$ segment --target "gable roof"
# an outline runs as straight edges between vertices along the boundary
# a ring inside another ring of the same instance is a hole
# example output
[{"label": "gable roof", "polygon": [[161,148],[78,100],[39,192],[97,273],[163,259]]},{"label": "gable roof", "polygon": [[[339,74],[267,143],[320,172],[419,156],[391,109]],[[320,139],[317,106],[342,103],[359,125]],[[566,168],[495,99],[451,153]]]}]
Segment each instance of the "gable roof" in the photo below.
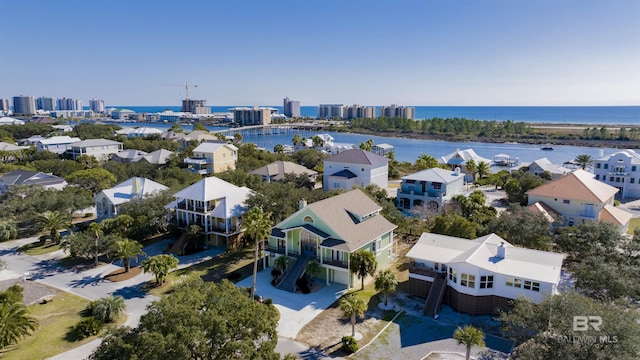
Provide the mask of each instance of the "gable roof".
[{"label": "gable roof", "polygon": [[43,138],[39,140],[36,140],[35,143],[39,143],[43,145],[64,144],[69,144],[76,143],[81,141],[81,139],[77,137],[72,137],[65,135],[63,136],[54,136],[47,138]]},{"label": "gable roof", "polygon": [[351,149],[339,153],[328,158],[323,161],[326,162],[347,163],[351,164],[372,165],[378,166],[387,165],[388,161],[388,158],[381,156],[377,154],[360,149]]},{"label": "gable roof", "polygon": [[0,151],[17,151],[30,148],[27,146],[17,146],[17,145],[4,142],[0,142]]},{"label": "gable roof", "polygon": [[534,164],[541,168],[543,171],[547,171],[553,174],[566,174],[571,172],[571,170],[567,168],[560,165],[554,164],[549,160],[545,157],[540,159],[535,160],[529,164],[529,167]]},{"label": "gable roof", "polygon": [[66,184],[66,182],[63,178],[50,174],[46,174],[41,172],[37,172],[24,170],[15,170],[0,176],[0,183],[4,184],[4,186],[19,185],[38,185],[46,187]]},{"label": "gable roof", "polygon": [[290,222],[302,212],[311,212],[313,216],[326,225],[330,230],[331,234],[313,231],[317,234],[321,233],[327,235],[321,245],[345,251],[352,252],[357,250],[371,241],[395,229],[397,226],[391,223],[378,212],[383,209],[359,189],[355,189],[308,205],[295,213],[274,227],[281,231],[290,228],[297,228],[302,225]]},{"label": "gable roof", "polygon": [[447,170],[439,168],[432,168],[424,170],[402,177],[401,180],[413,180],[431,182],[451,183],[460,179],[464,179],[464,175],[454,172],[456,171]]},{"label": "gable roof", "polygon": [[168,187],[149,179],[138,177],[133,177],[111,188],[102,190],[101,193],[105,195],[113,205],[117,205],[128,202],[134,198],[139,198],[169,189]]},{"label": "gable roof", "polygon": [[445,156],[441,157],[442,163],[449,164],[458,165],[463,164],[472,159],[477,163],[482,161],[490,165],[493,162],[489,159],[484,158],[477,155],[473,149],[467,149],[463,150],[457,149],[457,150]]},{"label": "gable roof", "polygon": [[128,149],[119,152],[115,154],[115,156],[122,159],[126,159],[139,160],[144,156],[149,154],[145,152],[140,150],[132,149]]},{"label": "gable roof", "polygon": [[285,175],[291,173],[297,175],[302,175],[304,174],[310,176],[317,175],[317,172],[309,169],[301,165],[292,162],[286,161],[275,161],[265,166],[258,168],[251,172],[253,174],[271,178],[275,180],[280,180],[284,179]]},{"label": "gable roof", "polygon": [[160,149],[143,156],[143,157],[146,161],[152,164],[165,164],[167,160],[173,153],[174,152],[164,149]]},{"label": "gable roof", "polygon": [[238,148],[231,144],[227,144],[226,142],[203,142],[193,149],[193,152],[216,153],[215,152],[224,147],[226,147],[234,151],[238,151]]},{"label": "gable roof", "polygon": [[103,146],[120,145],[123,143],[106,139],[88,139],[86,140],[85,140],[68,144],[69,147],[92,147]]},{"label": "gable roof", "polygon": [[246,211],[245,201],[252,193],[251,189],[244,187],[238,187],[223,180],[216,177],[208,177],[174,194],[177,199],[187,199],[205,202],[214,200],[220,201],[213,210],[212,216],[222,218],[229,218],[233,216],[238,216]]},{"label": "gable roof", "polygon": [[547,183],[528,191],[527,194],[540,196],[592,202],[597,202],[601,203],[606,201],[616,194],[619,190],[614,187],[594,179],[594,175],[582,169],[579,169],[573,172],[553,181]]},{"label": "gable roof", "polygon": [[610,204],[606,204],[603,208],[601,212],[600,211],[599,221],[604,221],[612,223],[619,226],[626,226],[629,222],[633,216],[633,215],[629,213]]},{"label": "gable roof", "polygon": [[[406,256],[415,259],[448,264],[465,263],[498,274],[550,283],[558,283],[564,255],[556,253],[516,247],[507,242],[496,234],[491,234],[471,240],[429,233],[423,233],[419,240],[410,250]],[[498,249],[501,245],[506,248],[504,259],[498,256]]]},{"label": "gable roof", "polygon": [[208,140],[217,140],[216,136],[207,131],[201,130],[196,130],[189,133],[190,134],[176,133],[174,136],[181,141],[186,142],[195,140],[199,141]]}]

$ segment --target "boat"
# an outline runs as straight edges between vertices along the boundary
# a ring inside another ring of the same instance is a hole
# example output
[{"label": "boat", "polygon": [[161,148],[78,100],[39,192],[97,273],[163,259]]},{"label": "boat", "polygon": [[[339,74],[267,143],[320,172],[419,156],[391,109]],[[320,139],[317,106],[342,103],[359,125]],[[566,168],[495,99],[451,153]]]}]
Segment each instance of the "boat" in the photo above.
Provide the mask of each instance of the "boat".
[{"label": "boat", "polygon": [[546,151],[550,151],[554,150],[553,147],[541,147],[540,150]]}]

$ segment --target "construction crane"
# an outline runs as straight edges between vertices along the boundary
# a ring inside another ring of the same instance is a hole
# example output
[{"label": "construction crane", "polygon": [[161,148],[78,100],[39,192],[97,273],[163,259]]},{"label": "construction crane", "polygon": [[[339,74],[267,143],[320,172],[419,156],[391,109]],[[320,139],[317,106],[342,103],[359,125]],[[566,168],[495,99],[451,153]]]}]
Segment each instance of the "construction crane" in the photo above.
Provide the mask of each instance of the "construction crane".
[{"label": "construction crane", "polygon": [[[163,86],[174,86],[183,87],[184,85],[185,91],[185,97],[186,95],[185,102],[185,106],[183,106],[183,111],[187,112],[191,112],[189,98],[189,85],[187,81],[186,80],[184,84],[160,84]],[[194,87],[198,87],[198,85],[191,85]]]}]

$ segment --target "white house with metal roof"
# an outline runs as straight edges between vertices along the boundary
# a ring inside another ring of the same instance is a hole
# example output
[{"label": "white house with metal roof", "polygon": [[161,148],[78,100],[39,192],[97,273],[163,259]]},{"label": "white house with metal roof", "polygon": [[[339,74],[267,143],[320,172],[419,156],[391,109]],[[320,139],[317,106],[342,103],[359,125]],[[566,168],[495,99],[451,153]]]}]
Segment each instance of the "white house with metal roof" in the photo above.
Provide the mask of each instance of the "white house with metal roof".
[{"label": "white house with metal roof", "polygon": [[445,156],[441,157],[441,163],[449,165],[453,171],[457,166],[465,173],[465,177],[466,181],[474,181],[473,177],[466,168],[465,164],[470,160],[474,161],[476,165],[481,162],[483,162],[490,166],[492,165],[492,160],[477,155],[473,149],[467,149],[463,150],[457,149],[457,150]]},{"label": "white house with metal roof", "polygon": [[116,130],[116,134],[120,135],[124,135],[129,138],[140,137],[146,137],[154,135],[160,135],[164,133],[162,130],[156,128],[148,127],[128,127],[118,130]]},{"label": "white house with metal roof", "polygon": [[166,163],[169,159],[174,153],[174,152],[164,149],[159,149],[146,155],[145,154],[141,160],[141,161],[145,161],[151,164],[161,165]]},{"label": "white house with metal roof", "polygon": [[59,154],[64,154],[67,150],[67,145],[79,142],[82,140],[77,137],[71,137],[66,135],[64,136],[53,136],[48,138],[34,139],[33,144],[35,144],[37,151],[48,151],[53,152]]},{"label": "white house with metal roof", "polygon": [[350,258],[353,253],[360,250],[371,251],[375,256],[380,270],[389,266],[394,256],[394,230],[397,226],[391,223],[379,213],[383,209],[360,190],[356,189],[308,205],[304,199],[300,201],[298,211],[273,227],[272,232],[265,250],[268,260],[268,265],[273,265],[273,261],[277,256],[286,255],[292,259],[283,278],[278,281],[278,287],[290,291],[295,291],[296,280],[303,275],[307,263],[315,259],[323,269],[317,277],[328,283],[336,282],[351,287],[358,281],[350,272]]},{"label": "white house with metal roof", "polygon": [[552,209],[561,216],[555,223],[566,226],[573,226],[588,221],[606,221],[617,225],[622,233],[627,231],[632,214],[614,206],[614,198],[619,189],[595,179],[593,174],[587,171],[579,169],[556,180],[547,183],[528,191],[528,205],[530,206],[539,202]]},{"label": "white house with metal roof", "polygon": [[617,152],[611,155],[600,157],[594,161],[594,171],[596,179],[619,189],[618,195],[623,198],[640,198],[640,154],[631,149],[625,149]]},{"label": "white house with metal roof", "polygon": [[131,163],[138,162],[143,159],[144,156],[148,155],[148,153],[141,150],[133,149],[128,149],[119,152],[113,155],[112,160],[116,162],[125,163]]},{"label": "white house with metal roof", "polygon": [[460,173],[459,167],[455,171],[436,168],[431,168],[408,175],[401,178],[401,185],[397,191],[397,205],[398,209],[409,212],[417,206],[421,206],[434,211],[440,211],[443,204],[453,197],[464,193],[464,175]]},{"label": "white house with metal roof", "polygon": [[425,298],[424,314],[431,316],[437,315],[442,303],[447,304],[458,311],[475,315],[496,313],[500,309],[508,307],[510,301],[521,295],[535,302],[540,302],[547,294],[556,294],[564,256],[558,253],[515,247],[494,233],[472,240],[430,233],[423,233],[419,240],[410,250],[406,256],[414,261],[409,267],[409,295]]},{"label": "white house with metal roof", "polygon": [[388,184],[388,159],[384,157],[374,153],[360,149],[353,149],[344,151],[328,158],[323,161],[324,168],[323,185],[324,192],[336,189],[350,190],[355,186],[365,187],[371,184],[377,185],[383,189],[386,189]]},{"label": "white house with metal roof", "polygon": [[244,187],[238,187],[223,180],[212,176],[204,179],[174,194],[176,200],[165,207],[169,210],[172,221],[177,222],[179,227],[186,228],[192,224],[199,225],[206,236],[207,243],[217,246],[233,246],[235,241],[239,240],[242,230],[242,216],[247,210],[245,203],[247,199],[252,193],[251,189]]},{"label": "white house with metal roof", "polygon": [[145,178],[133,177],[108,189],[104,189],[94,197],[97,219],[108,218],[118,216],[122,205],[134,200],[140,200],[146,196],[151,196],[169,188],[161,184]]},{"label": "white house with metal roof", "polygon": [[102,161],[108,160],[113,155],[123,150],[123,143],[106,139],[88,139],[66,145],[66,153],[74,160],[80,155],[94,156],[97,160]]},{"label": "white house with metal roof", "polygon": [[209,174],[213,174],[229,170],[235,170],[238,153],[238,148],[234,145],[223,142],[203,142],[193,149],[193,156],[189,158],[185,158],[184,162],[187,166],[187,170],[203,175]]}]

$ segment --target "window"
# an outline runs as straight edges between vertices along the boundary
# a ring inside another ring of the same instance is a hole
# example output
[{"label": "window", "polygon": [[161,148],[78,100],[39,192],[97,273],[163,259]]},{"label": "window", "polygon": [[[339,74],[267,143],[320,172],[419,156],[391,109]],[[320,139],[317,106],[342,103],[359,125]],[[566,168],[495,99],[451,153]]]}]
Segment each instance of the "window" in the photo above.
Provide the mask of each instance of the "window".
[{"label": "window", "polygon": [[488,288],[493,288],[493,276],[481,276],[480,283],[480,287],[481,289]]},{"label": "window", "polygon": [[620,182],[620,177],[616,177],[615,182]]},{"label": "window", "polygon": [[453,283],[457,283],[457,271],[452,268],[449,268],[449,280],[453,282]]},{"label": "window", "polygon": [[539,282],[530,281],[525,279],[523,288],[529,290],[535,291],[539,291],[540,287],[540,286]]},{"label": "window", "polygon": [[520,288],[522,285],[522,280],[517,278],[509,277],[507,277],[506,282],[506,286],[515,287]]},{"label": "window", "polygon": [[635,172],[636,170],[636,166],[632,166],[631,169],[632,172]]},{"label": "window", "polygon": [[598,169],[601,168],[601,164],[599,163],[597,163],[596,165],[596,169],[597,167]]},{"label": "window", "polygon": [[609,164],[605,163],[604,165],[604,169],[608,169],[609,168]]},{"label": "window", "polygon": [[600,176],[598,175],[596,175],[595,179],[598,180],[599,180]]},{"label": "window", "polygon": [[630,183],[634,184],[633,183],[635,182],[635,178],[630,178]]},{"label": "window", "polygon": [[401,200],[400,198],[400,206],[405,209],[409,209],[410,207],[410,199],[406,198],[402,198]]},{"label": "window", "polygon": [[614,181],[614,177],[612,175],[609,179],[610,182],[613,182]]},{"label": "window", "polygon": [[563,202],[565,204],[570,204],[570,200],[564,199]]},{"label": "window", "polygon": [[313,218],[309,216],[305,216],[303,220],[305,222],[313,223]]},{"label": "window", "polygon": [[442,183],[436,182],[432,182],[432,186],[434,190],[441,190],[442,186]]},{"label": "window", "polygon": [[475,288],[475,275],[466,274],[462,273],[464,274],[461,274],[461,285],[464,286],[472,288]]}]

